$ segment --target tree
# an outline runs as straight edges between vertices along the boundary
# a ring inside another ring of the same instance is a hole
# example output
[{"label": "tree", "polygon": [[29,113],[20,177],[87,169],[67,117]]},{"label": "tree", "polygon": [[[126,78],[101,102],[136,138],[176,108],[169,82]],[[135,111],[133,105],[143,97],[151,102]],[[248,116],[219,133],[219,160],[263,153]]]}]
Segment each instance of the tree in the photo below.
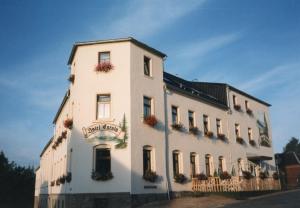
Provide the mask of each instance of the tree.
[{"label": "tree", "polygon": [[294,137],[292,137],[283,149],[283,150],[285,153],[288,152],[295,152],[300,154],[300,143],[299,139],[298,139]]}]

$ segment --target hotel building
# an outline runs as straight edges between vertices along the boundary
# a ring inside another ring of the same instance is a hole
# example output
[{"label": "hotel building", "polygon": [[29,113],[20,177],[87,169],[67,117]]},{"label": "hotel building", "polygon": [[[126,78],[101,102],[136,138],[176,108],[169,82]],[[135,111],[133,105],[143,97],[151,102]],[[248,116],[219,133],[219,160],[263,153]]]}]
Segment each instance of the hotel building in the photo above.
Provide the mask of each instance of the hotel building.
[{"label": "hotel building", "polygon": [[225,172],[241,178],[246,171],[256,177],[263,171],[270,174],[275,171],[269,110],[269,104],[225,83],[215,83],[188,81],[164,71],[165,54],[133,38],[125,38],[101,41],[79,42],[74,44],[68,61],[70,75],[69,79],[70,85],[54,118],[54,134],[43,150],[40,156],[40,166],[36,169],[35,207],[53,207],[57,208],[74,207],[128,207],[152,200],[165,199],[171,196],[178,196],[184,193],[190,193],[194,190],[192,178],[196,178],[200,175],[209,177],[218,177]]}]

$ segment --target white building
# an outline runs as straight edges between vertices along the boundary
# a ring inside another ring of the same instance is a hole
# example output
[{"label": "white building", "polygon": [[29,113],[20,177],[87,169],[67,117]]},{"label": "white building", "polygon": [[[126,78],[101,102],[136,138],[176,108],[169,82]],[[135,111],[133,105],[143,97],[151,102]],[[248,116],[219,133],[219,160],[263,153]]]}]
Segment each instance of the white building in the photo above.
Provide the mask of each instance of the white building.
[{"label": "white building", "polygon": [[[227,84],[218,83],[190,82],[165,72],[164,67],[165,54],[132,38],[74,43],[68,63],[70,68],[70,86],[54,119],[54,135],[40,154],[40,166],[36,171],[35,207],[101,207],[128,206],[151,200],[166,198],[171,195],[192,191],[191,178],[201,173],[212,176],[225,171],[235,175],[241,175],[243,171],[249,170],[254,175],[263,170],[274,171],[274,165],[269,112],[269,104],[235,88]],[[183,183],[178,183],[182,179]]]}]

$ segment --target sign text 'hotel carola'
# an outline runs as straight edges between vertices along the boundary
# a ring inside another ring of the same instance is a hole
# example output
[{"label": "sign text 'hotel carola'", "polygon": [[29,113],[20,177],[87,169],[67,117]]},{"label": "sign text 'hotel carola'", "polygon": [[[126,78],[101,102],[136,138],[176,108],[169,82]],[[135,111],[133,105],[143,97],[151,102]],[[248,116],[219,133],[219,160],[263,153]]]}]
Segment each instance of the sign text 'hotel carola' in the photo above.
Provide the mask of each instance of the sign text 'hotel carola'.
[{"label": "sign text 'hotel carola'", "polygon": [[97,123],[85,128],[84,126],[82,129],[83,133],[85,138],[87,138],[94,134],[96,134],[98,132],[107,131],[113,133],[116,137],[119,136],[122,130],[120,127],[114,124],[108,123]]}]

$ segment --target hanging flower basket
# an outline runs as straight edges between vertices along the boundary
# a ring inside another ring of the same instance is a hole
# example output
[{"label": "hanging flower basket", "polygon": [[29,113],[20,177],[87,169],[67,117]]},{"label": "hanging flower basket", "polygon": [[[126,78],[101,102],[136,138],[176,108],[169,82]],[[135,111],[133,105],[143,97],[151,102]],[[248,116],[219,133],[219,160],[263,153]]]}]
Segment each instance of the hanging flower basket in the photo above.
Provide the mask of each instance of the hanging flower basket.
[{"label": "hanging flower basket", "polygon": [[180,123],[175,123],[170,126],[175,130],[180,131],[184,130],[183,129],[183,125]]},{"label": "hanging flower basket", "polygon": [[189,132],[195,135],[198,135],[199,131],[198,127],[194,126],[195,127],[190,127],[189,130]]},{"label": "hanging flower basket", "polygon": [[226,139],[225,134],[219,133],[218,132],[217,136],[220,140],[225,141]]},{"label": "hanging flower basket", "polygon": [[222,171],[224,172],[221,172],[219,177],[220,177],[221,180],[227,180],[231,179],[231,175],[226,171]]},{"label": "hanging flower basket", "polygon": [[104,181],[109,180],[113,178],[113,174],[110,172],[107,173],[103,175],[95,171],[93,171],[91,177],[93,180],[100,181]]},{"label": "hanging flower basket", "polygon": [[95,67],[95,71],[98,72],[108,72],[113,69],[113,65],[109,62],[102,62],[104,63],[100,63]]},{"label": "hanging flower basket", "polygon": [[75,79],[75,75],[74,74],[70,74],[70,75],[68,79],[69,82],[74,83]]},{"label": "hanging flower basket", "polygon": [[255,140],[250,140],[249,142],[252,146],[256,146],[256,144]]},{"label": "hanging flower basket", "polygon": [[212,131],[207,131],[206,133],[205,131],[205,136],[211,138],[212,138],[214,134],[213,133]]},{"label": "hanging flower basket", "polygon": [[65,139],[67,138],[67,131],[63,131],[61,135],[62,138]]},{"label": "hanging flower basket", "polygon": [[72,179],[72,175],[71,172],[68,172],[66,176],[66,182],[69,183],[70,183]]},{"label": "hanging flower basket", "polygon": [[72,129],[73,123],[73,119],[69,119],[69,118],[65,120],[64,123],[64,127],[70,129]]},{"label": "hanging flower basket", "polygon": [[144,117],[144,123],[152,127],[155,127],[158,122],[155,116],[153,115],[149,115],[151,116]]},{"label": "hanging flower basket", "polygon": [[234,104],[234,109],[238,111],[242,110],[241,109],[241,105],[237,104],[235,106]]},{"label": "hanging flower basket", "polygon": [[239,144],[244,144],[244,141],[242,137],[237,137],[236,140]]},{"label": "hanging flower basket", "polygon": [[157,179],[158,177],[156,173],[157,172],[152,171],[148,171],[143,175],[143,179],[149,182],[150,182],[154,183]]},{"label": "hanging flower basket", "polygon": [[201,173],[195,176],[198,180],[208,180],[208,177],[203,173]]},{"label": "hanging flower basket", "polygon": [[251,173],[252,172],[246,171],[242,171],[243,177],[248,180],[249,180],[254,177],[253,176]]},{"label": "hanging flower basket", "polygon": [[253,115],[253,111],[252,110],[248,108],[246,111],[248,115]]},{"label": "hanging flower basket", "polygon": [[178,174],[174,176],[174,179],[176,183],[178,183],[182,184],[186,181],[186,177],[182,174]]}]

